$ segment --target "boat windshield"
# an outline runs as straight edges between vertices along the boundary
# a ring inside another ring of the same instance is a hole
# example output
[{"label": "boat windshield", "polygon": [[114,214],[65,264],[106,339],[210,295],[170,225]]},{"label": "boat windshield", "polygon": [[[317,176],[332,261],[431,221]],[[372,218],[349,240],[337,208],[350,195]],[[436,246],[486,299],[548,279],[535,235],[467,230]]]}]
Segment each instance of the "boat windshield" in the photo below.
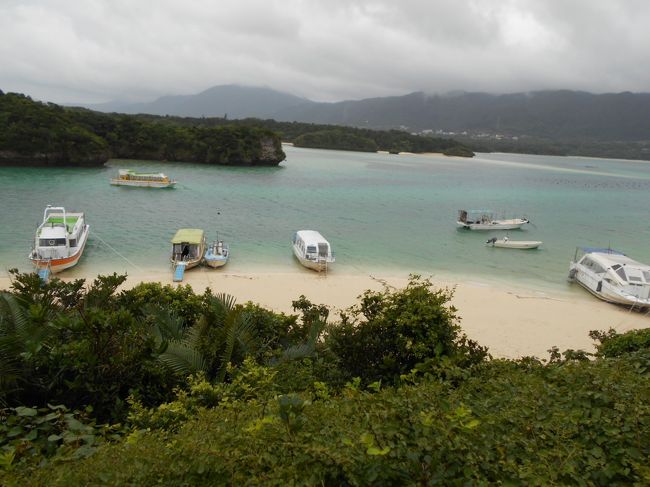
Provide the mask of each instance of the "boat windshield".
[{"label": "boat windshield", "polygon": [[66,239],[64,238],[55,238],[51,239],[39,239],[39,246],[44,247],[65,246],[66,244]]}]

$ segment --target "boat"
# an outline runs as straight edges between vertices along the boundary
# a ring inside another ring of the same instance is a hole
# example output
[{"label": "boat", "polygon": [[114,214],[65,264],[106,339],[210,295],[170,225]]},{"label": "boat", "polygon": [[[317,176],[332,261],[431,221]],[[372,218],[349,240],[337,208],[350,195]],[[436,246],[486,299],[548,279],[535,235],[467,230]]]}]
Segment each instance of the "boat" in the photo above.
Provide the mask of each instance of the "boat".
[{"label": "boat", "polygon": [[493,247],[503,248],[522,249],[536,249],[544,242],[537,241],[512,240],[507,236],[502,239],[498,239],[494,237],[486,241],[486,245],[487,244]]},{"label": "boat", "polygon": [[472,230],[508,230],[519,229],[524,225],[531,222],[525,218],[500,219],[496,219],[493,212],[486,210],[459,210],[458,213],[457,227]]},{"label": "boat", "polygon": [[306,267],[320,272],[327,271],[329,267],[335,260],[329,243],[319,232],[312,230],[300,230],[295,233],[292,241],[292,245],[294,254],[301,264]]},{"label": "boat", "polygon": [[229,258],[229,246],[220,240],[215,240],[212,244],[208,246],[204,256],[204,261],[207,266],[214,268],[222,267],[226,264]]},{"label": "boat", "polygon": [[569,268],[569,279],[578,283],[597,297],[605,301],[640,309],[646,309],[650,307],[650,266],[633,260],[621,252],[608,248],[578,247]]},{"label": "boat", "polygon": [[48,205],[44,211],[43,220],[36,231],[34,245],[29,257],[42,279],[47,280],[48,272],[57,273],[76,265],[81,257],[88,239],[90,227],[85,221],[84,212],[66,212],[65,208]]},{"label": "boat", "polygon": [[204,233],[202,229],[184,228],[177,231],[171,241],[172,245],[171,263],[174,269],[174,281],[182,281],[185,270],[198,266],[203,260],[206,248],[206,243]]},{"label": "boat", "polygon": [[176,183],[176,181],[171,179],[163,173],[137,173],[129,169],[120,169],[118,173],[118,178],[111,178],[111,184],[116,185],[138,187],[161,188],[168,188],[173,187]]}]

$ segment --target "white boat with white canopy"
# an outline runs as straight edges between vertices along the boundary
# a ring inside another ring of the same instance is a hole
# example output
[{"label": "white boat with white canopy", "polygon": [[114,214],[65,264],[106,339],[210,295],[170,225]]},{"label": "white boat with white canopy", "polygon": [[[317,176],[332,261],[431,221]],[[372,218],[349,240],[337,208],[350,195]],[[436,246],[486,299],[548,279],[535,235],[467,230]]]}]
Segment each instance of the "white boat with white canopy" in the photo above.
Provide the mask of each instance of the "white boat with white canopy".
[{"label": "white boat with white canopy", "polygon": [[330,243],[318,232],[311,230],[300,230],[295,233],[293,238],[292,245],[294,254],[303,266],[320,272],[328,270],[329,265],[335,262]]},{"label": "white boat with white canopy", "polygon": [[530,223],[529,219],[523,218],[497,219],[493,211],[487,210],[459,210],[458,213],[457,227],[472,230],[508,230],[519,229],[524,225]]},{"label": "white boat with white canopy", "polygon": [[55,273],[62,271],[77,264],[85,248],[89,233],[89,226],[85,222],[84,213],[78,212],[66,212],[65,207],[55,207],[48,205],[44,211],[43,220],[36,231],[33,249],[28,257],[39,272],[43,270]]},{"label": "white boat with white canopy", "polygon": [[641,309],[650,308],[650,266],[636,261],[615,250],[607,248],[577,247],[574,259],[570,264],[569,273],[569,279],[574,280],[590,292],[599,298],[609,302]]},{"label": "white boat with white canopy", "polygon": [[486,241],[486,245],[499,248],[524,249],[536,249],[544,242],[537,241],[512,240],[507,236],[501,239],[494,237]]}]

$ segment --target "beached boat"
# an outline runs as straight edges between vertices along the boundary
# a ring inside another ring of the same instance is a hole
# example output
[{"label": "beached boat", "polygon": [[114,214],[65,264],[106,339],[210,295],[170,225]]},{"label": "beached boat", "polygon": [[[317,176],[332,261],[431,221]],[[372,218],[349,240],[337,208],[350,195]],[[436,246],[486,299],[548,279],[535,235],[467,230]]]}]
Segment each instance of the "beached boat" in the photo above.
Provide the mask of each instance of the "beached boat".
[{"label": "beached boat", "polygon": [[578,247],[569,268],[569,279],[574,280],[597,297],[606,301],[641,309],[650,308],[650,266],[633,260],[622,253],[611,249],[605,248]]},{"label": "beached boat", "polygon": [[530,223],[529,219],[524,218],[496,219],[493,212],[486,210],[459,210],[457,224],[459,228],[463,228],[471,230],[508,230],[519,229],[524,225]]},{"label": "beached boat", "polygon": [[171,240],[172,246],[171,262],[174,269],[174,281],[182,281],[185,270],[198,266],[202,261],[205,253],[206,243],[203,230],[199,229],[179,229]]},{"label": "beached boat", "polygon": [[300,230],[295,233],[292,241],[293,253],[303,266],[320,272],[328,270],[329,265],[336,262],[329,243],[319,232],[311,230]]},{"label": "beached boat", "polygon": [[65,207],[55,207],[48,205],[44,211],[43,221],[36,231],[33,249],[28,256],[38,271],[45,270],[55,273],[62,271],[77,264],[85,248],[89,233],[89,226],[85,222],[84,213],[78,212],[66,212]]},{"label": "beached boat", "polygon": [[205,253],[204,257],[204,261],[207,266],[214,268],[222,267],[226,264],[229,258],[229,246],[220,240],[216,240],[208,247]]},{"label": "beached boat", "polygon": [[111,178],[111,184],[115,185],[139,187],[160,188],[168,188],[173,187],[176,183],[176,181],[171,179],[163,173],[137,173],[128,169],[120,169],[117,178]]},{"label": "beached boat", "polygon": [[502,239],[498,239],[495,237],[490,239],[485,243],[490,246],[500,248],[523,249],[536,249],[544,242],[537,241],[512,240],[507,236]]}]

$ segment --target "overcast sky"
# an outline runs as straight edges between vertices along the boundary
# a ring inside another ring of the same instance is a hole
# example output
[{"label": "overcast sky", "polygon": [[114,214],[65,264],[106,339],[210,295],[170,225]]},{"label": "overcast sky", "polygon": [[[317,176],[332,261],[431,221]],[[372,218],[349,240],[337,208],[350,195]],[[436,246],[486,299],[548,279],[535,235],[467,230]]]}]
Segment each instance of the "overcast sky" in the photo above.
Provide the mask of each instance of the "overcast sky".
[{"label": "overcast sky", "polygon": [[440,93],[458,90],[498,93],[563,88],[602,92],[650,92],[650,0],[193,0],[0,0],[0,90],[23,92],[35,98],[63,103],[121,100],[148,101],[165,94],[192,94],[216,85],[234,83],[269,87],[322,102],[402,94],[417,91]]}]

